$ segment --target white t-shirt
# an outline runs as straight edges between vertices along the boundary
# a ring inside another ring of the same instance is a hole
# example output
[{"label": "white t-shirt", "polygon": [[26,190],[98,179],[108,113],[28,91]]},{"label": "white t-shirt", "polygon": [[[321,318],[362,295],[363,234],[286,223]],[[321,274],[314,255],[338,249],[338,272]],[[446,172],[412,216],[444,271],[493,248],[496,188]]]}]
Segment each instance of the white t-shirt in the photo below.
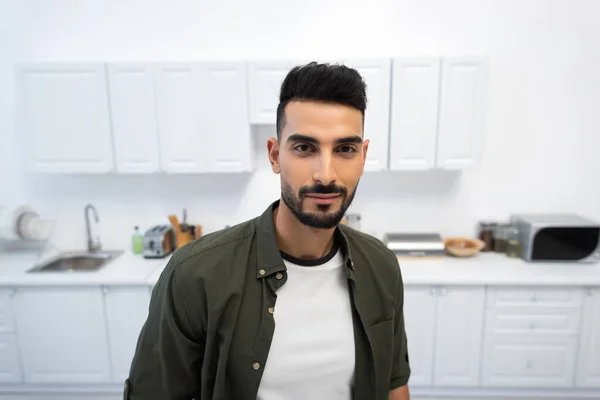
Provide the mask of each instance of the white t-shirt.
[{"label": "white t-shirt", "polygon": [[346,272],[343,266],[343,258],[340,250],[334,250],[321,261],[320,265],[291,258],[284,254],[284,262],[287,268],[288,278],[285,284],[278,290],[274,314],[275,322],[275,331],[258,392],[257,400],[350,400],[354,374],[355,354],[352,314]]}]

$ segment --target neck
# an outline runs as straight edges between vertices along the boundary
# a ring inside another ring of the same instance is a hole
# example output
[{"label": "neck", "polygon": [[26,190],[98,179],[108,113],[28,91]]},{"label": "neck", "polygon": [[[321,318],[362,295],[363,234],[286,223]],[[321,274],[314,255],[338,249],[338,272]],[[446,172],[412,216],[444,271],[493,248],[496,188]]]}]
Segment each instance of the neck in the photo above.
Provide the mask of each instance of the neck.
[{"label": "neck", "polygon": [[333,235],[336,228],[326,229],[318,229],[307,226],[299,222],[295,216],[281,198],[279,206],[274,212],[274,220],[276,240],[279,249],[295,258],[311,260],[322,258],[331,251],[333,244]]}]

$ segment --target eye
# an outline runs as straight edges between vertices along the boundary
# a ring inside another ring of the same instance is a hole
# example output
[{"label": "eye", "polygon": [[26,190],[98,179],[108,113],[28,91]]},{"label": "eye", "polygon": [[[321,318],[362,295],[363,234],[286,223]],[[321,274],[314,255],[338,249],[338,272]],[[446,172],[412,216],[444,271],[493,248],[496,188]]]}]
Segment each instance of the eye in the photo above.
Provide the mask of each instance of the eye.
[{"label": "eye", "polygon": [[342,146],[341,145],[338,149],[339,152],[344,153],[354,153],[358,150],[352,146],[346,145]]},{"label": "eye", "polygon": [[300,144],[296,146],[295,145],[294,150],[295,150],[301,153],[306,153],[310,151],[311,149],[311,147],[309,145],[305,144]]}]

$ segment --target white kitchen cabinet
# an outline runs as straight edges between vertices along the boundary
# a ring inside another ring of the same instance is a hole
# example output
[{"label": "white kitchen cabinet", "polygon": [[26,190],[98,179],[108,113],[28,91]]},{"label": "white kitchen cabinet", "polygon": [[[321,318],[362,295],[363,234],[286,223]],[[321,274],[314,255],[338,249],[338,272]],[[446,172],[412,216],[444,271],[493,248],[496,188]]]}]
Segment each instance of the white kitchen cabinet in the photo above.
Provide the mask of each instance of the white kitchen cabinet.
[{"label": "white kitchen cabinet", "polygon": [[19,113],[18,131],[24,133],[24,145],[29,168],[36,172],[61,173],[107,173],[114,168],[106,73],[104,64],[88,63],[56,64],[36,63],[17,66],[17,101]]},{"label": "white kitchen cabinet", "polygon": [[110,64],[108,69],[110,96],[110,108],[112,120],[116,169],[120,173],[151,173],[160,171],[158,128],[156,117],[156,99],[153,69],[150,65],[140,64]]},{"label": "white kitchen cabinet", "polygon": [[391,65],[390,59],[348,59],[343,62],[350,67],[354,68],[362,75],[367,87],[367,106],[365,114],[364,135],[364,139],[370,140],[365,167],[365,171],[380,171],[388,169],[388,162],[390,103]]},{"label": "white kitchen cabinet", "polygon": [[443,169],[464,169],[479,166],[484,124],[488,62],[485,58],[477,57],[449,57],[442,60],[442,64],[439,119],[436,160],[436,167]]},{"label": "white kitchen cabinet", "polygon": [[433,370],[434,354],[436,307],[436,293],[435,289],[423,286],[406,286],[404,292],[404,310],[405,326],[407,338],[409,362],[411,369],[411,374],[409,385],[414,386],[430,386],[433,381],[432,374]]},{"label": "white kitchen cabinet", "polygon": [[13,333],[0,333],[0,383],[19,383],[22,381],[22,377],[20,368],[19,353],[17,338],[17,335]]},{"label": "white kitchen cabinet", "polygon": [[279,95],[282,82],[292,66],[292,61],[255,61],[248,63],[249,111],[249,119],[251,124],[269,124],[274,125],[276,122],[276,113],[279,102]]},{"label": "white kitchen cabinet", "polygon": [[435,168],[437,139],[440,68],[440,58],[403,58],[393,60],[393,72],[391,106],[390,155],[389,170],[426,170]]},{"label": "white kitchen cabinet", "polygon": [[195,64],[174,63],[157,67],[156,78],[157,102],[157,116],[161,149],[161,164],[164,171],[174,173],[197,173],[206,171],[208,147],[204,139],[200,124],[201,112],[207,112],[198,106],[197,94],[201,89],[201,77]]},{"label": "white kitchen cabinet", "polygon": [[583,321],[578,356],[578,373],[576,379],[576,386],[588,388],[600,388],[600,288],[588,288],[584,303],[582,315]]},{"label": "white kitchen cabinet", "polygon": [[107,326],[109,338],[112,367],[112,382],[121,383],[127,379],[140,332],[146,320],[148,313],[150,298],[147,287],[109,287],[105,289],[105,299]]},{"label": "white kitchen cabinet", "polygon": [[437,298],[435,354],[434,386],[453,386],[470,387],[479,386],[482,337],[485,305],[485,292],[483,287],[460,287],[448,286],[439,289]]},{"label": "white kitchen cabinet", "polygon": [[183,64],[179,63],[161,65],[157,67],[157,109],[162,169],[174,173],[239,172],[252,170],[249,120],[248,117],[246,83],[246,71],[243,63],[224,63]]},{"label": "white kitchen cabinet", "polygon": [[575,362],[577,351],[577,342],[576,337],[569,335],[553,335],[533,334],[531,335],[496,335],[489,337],[484,348],[482,376],[482,385],[487,387],[536,388],[543,388],[572,387],[574,378]]},{"label": "white kitchen cabinet", "polygon": [[5,332],[14,332],[14,320],[12,303],[12,299],[15,293],[14,289],[0,289],[0,333]]},{"label": "white kitchen cabinet", "polygon": [[15,314],[25,383],[40,384],[59,384],[109,383],[111,380],[108,342],[105,321],[103,295],[99,287],[38,287],[34,288],[18,288],[14,298]]},{"label": "white kitchen cabinet", "polygon": [[201,124],[201,132],[205,146],[208,146],[206,172],[250,172],[254,167],[252,157],[253,150],[248,113],[248,104],[246,70],[245,64],[240,62],[202,63],[200,69],[202,87],[198,94],[198,104],[202,113]]}]

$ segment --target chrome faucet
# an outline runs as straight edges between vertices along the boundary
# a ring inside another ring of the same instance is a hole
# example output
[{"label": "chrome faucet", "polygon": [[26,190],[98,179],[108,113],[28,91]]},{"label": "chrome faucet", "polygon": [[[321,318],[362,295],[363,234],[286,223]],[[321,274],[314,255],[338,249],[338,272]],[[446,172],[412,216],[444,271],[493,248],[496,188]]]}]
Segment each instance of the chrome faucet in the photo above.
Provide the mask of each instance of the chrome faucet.
[{"label": "chrome faucet", "polygon": [[95,242],[91,236],[91,229],[89,217],[89,211],[92,210],[94,214],[95,222],[99,224],[99,219],[98,214],[96,209],[92,204],[87,204],[84,211],[86,228],[87,238],[87,242],[88,252],[92,253],[101,250],[101,245],[99,237]]}]

